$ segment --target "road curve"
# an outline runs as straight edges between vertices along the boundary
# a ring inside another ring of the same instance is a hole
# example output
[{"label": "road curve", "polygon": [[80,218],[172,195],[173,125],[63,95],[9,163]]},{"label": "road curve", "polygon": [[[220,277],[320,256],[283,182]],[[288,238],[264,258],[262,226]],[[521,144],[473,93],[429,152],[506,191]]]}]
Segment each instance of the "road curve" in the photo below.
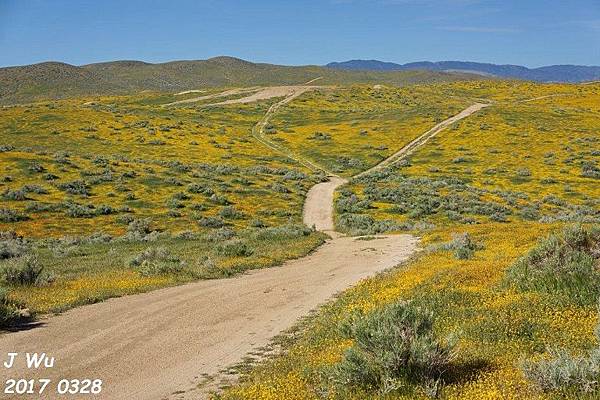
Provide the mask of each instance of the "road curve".
[{"label": "road curve", "polygon": [[[296,320],[339,292],[355,284],[361,279],[400,264],[416,250],[416,238],[406,235],[396,235],[368,241],[345,237],[329,241],[307,257],[287,262],[281,267],[255,271],[235,278],[205,281],[163,289],[143,294],[111,299],[105,302],[78,308],[44,321],[43,327],[0,336],[0,353],[3,359],[8,352],[44,352],[56,358],[56,367],[44,371],[27,370],[22,363],[10,370],[10,377],[29,379],[49,378],[55,382],[63,378],[97,378],[103,380],[103,393],[95,399],[152,400],[167,398],[201,398],[206,394],[196,387],[203,379],[202,374],[216,374],[225,367],[242,360],[247,353],[266,345],[273,336],[293,325]],[[18,394],[17,399],[33,399],[38,397]],[[54,399],[60,396],[49,395],[43,398]]]}]

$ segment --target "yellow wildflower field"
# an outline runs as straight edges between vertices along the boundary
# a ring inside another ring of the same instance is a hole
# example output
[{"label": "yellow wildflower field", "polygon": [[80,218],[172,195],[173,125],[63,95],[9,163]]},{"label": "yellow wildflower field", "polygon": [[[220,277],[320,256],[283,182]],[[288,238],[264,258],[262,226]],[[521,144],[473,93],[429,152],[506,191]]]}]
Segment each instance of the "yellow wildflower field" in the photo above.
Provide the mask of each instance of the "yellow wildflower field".
[{"label": "yellow wildflower field", "polygon": [[[285,347],[281,354],[258,363],[240,382],[217,397],[225,399],[317,399],[321,398],[366,399],[374,398],[405,399],[430,398],[426,387],[408,385],[387,393],[334,383],[331,372],[354,343],[341,333],[341,327],[353,317],[401,300],[409,300],[425,306],[435,314],[434,332],[441,337],[453,334],[458,336],[457,352],[435,396],[445,399],[515,399],[594,398],[595,394],[542,392],[521,371],[522,361],[546,358],[548,349],[563,348],[575,354],[583,354],[598,344],[593,332],[599,321],[595,305],[578,304],[565,300],[557,293],[519,290],[507,282],[507,270],[542,239],[570,223],[598,223],[600,219],[600,184],[597,166],[600,155],[599,104],[600,85],[543,85],[515,82],[469,82],[436,85],[436,93],[441,96],[455,96],[466,101],[487,102],[491,106],[451,126],[393,167],[354,180],[340,189],[336,197],[337,229],[353,234],[375,235],[381,233],[406,230],[420,233],[424,249],[410,261],[391,271],[362,282],[322,308],[281,340]],[[478,246],[472,257],[459,258],[443,246],[457,234],[468,235]],[[344,136],[332,134],[332,139],[341,141]]]}]

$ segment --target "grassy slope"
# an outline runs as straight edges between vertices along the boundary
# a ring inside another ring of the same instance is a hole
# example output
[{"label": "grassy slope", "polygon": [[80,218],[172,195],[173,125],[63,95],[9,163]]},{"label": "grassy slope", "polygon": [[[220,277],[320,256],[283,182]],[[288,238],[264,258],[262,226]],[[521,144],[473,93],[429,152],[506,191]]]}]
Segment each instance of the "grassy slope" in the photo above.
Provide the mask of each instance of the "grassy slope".
[{"label": "grassy slope", "polygon": [[404,88],[392,88],[378,89],[362,86],[353,86],[340,90],[332,91],[324,90],[308,94],[294,102],[273,117],[269,131],[271,139],[332,171],[346,176],[350,176],[378,163],[437,123],[457,113],[469,104],[469,100],[442,97],[437,94],[438,85],[423,85]]},{"label": "grassy slope", "polygon": [[[412,157],[411,166],[396,170],[392,178],[372,179],[371,184],[378,188],[407,188],[406,179],[424,177],[428,180],[415,182],[417,191],[432,191],[432,195],[476,196],[481,203],[502,202],[509,211],[506,223],[492,222],[488,216],[462,211],[471,218],[462,221],[450,220],[442,210],[411,216],[414,220],[433,222],[438,226],[422,233],[424,245],[447,241],[453,232],[467,232],[484,247],[472,259],[458,260],[448,251],[424,252],[397,270],[365,281],[326,306],[302,325],[300,330],[283,340],[286,351],[254,368],[241,384],[227,390],[222,397],[228,399],[407,398],[427,398],[422,388],[409,386],[385,396],[355,388],[335,386],[323,372],[339,360],[352,342],[341,338],[339,325],[357,310],[368,311],[379,305],[403,299],[412,299],[435,311],[437,317],[434,330],[441,335],[454,332],[460,335],[458,357],[446,375],[447,384],[441,388],[440,397],[446,399],[491,399],[556,398],[537,391],[525,380],[518,367],[520,358],[537,358],[544,355],[548,347],[564,347],[575,352],[584,351],[595,345],[593,330],[597,320],[596,307],[575,305],[559,295],[533,292],[519,292],[502,284],[505,270],[541,238],[562,226],[563,222],[545,223],[525,220],[518,212],[524,203],[535,203],[550,193],[566,203],[561,205],[540,203],[539,216],[547,215],[549,221],[584,206],[589,220],[600,215],[598,180],[582,177],[580,162],[585,160],[597,163],[598,142],[594,123],[600,111],[595,100],[600,86],[584,88],[554,85],[455,84],[448,87],[455,94],[496,99],[496,105],[442,133],[437,140],[427,145]],[[357,211],[378,220],[406,221],[407,215],[387,212],[392,203],[374,203],[374,208]],[[513,99],[529,98],[557,92],[568,92],[568,96],[519,105]],[[466,180],[467,186],[427,186],[432,182],[448,179],[449,175]],[[453,163],[453,159],[466,153],[472,158],[471,164]],[[525,196],[498,195],[481,190],[522,192]],[[362,199],[363,184],[357,183],[348,187]],[[515,168],[529,168],[531,175],[515,177]],[[555,177],[557,183],[541,183],[542,178]],[[489,167],[501,171],[493,174],[483,172]],[[488,153],[489,148],[496,148],[498,152]],[[474,220],[479,224],[463,224]]]}]

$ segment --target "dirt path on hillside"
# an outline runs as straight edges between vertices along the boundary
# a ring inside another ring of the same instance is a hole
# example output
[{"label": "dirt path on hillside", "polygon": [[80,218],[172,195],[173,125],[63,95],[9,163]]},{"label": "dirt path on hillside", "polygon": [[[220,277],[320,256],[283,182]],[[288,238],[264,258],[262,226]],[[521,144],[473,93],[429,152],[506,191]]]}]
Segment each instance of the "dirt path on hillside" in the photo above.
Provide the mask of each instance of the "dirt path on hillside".
[{"label": "dirt path on hillside", "polygon": [[325,232],[333,236],[335,232],[334,219],[333,221],[334,194],[336,189],[349,181],[345,179],[335,176],[330,176],[329,181],[314,185],[307,194],[303,209],[303,220],[306,225],[310,227],[314,226],[316,230]]},{"label": "dirt path on hillside", "polygon": [[[293,325],[295,321],[337,293],[353,285],[361,279],[399,264],[415,251],[416,239],[406,234],[367,241],[346,237],[329,241],[309,256],[288,262],[281,267],[255,271],[235,278],[205,281],[109,300],[105,302],[78,308],[47,320],[41,328],[0,336],[0,353],[3,361],[7,352],[44,352],[56,358],[56,366],[51,369],[36,371],[27,370],[22,363],[10,370],[10,377],[32,379],[46,378],[56,380],[63,378],[98,378],[104,381],[102,396],[92,396],[99,399],[152,400],[167,398],[202,398],[202,392],[194,388],[203,381],[203,374],[218,374],[221,369],[240,361],[246,354],[267,344],[270,338]],[[33,399],[37,396],[18,395],[17,399]]]},{"label": "dirt path on hillside", "polygon": [[161,106],[165,107],[184,104],[192,103],[222,97],[226,97],[230,96],[237,95],[259,91],[262,88],[256,87],[251,87],[247,88],[236,88],[208,95],[191,98],[164,104]]},{"label": "dirt path on hillside", "polygon": [[489,106],[489,104],[475,103],[457,114],[441,122],[393,154],[389,157],[373,167],[354,176],[355,178],[363,176],[377,170],[391,165],[410,155],[417,149],[427,143],[431,138],[435,137],[438,133],[454,123],[471,115],[484,108]]},{"label": "dirt path on hillside", "polygon": [[276,86],[263,88],[248,96],[241,98],[228,100],[220,102],[203,105],[203,107],[209,107],[226,105],[251,103],[278,97],[283,97],[287,98],[290,97],[293,99],[306,92],[312,90],[319,88],[319,86],[297,85],[299,86]]}]

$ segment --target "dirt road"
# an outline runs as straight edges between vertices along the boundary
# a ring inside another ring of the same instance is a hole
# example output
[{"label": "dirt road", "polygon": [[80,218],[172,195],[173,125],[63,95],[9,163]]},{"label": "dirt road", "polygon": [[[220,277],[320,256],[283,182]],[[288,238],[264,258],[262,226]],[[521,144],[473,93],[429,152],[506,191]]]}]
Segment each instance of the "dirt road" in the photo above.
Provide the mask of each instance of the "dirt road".
[{"label": "dirt road", "polygon": [[340,186],[348,182],[347,180],[336,176],[331,176],[328,182],[324,182],[313,186],[308,192],[303,211],[303,220],[306,225],[310,227],[314,227],[319,231],[323,231],[332,234],[335,230],[333,218],[333,203],[335,190]]},{"label": "dirt road", "polygon": [[[119,298],[69,311],[62,315],[48,319],[41,328],[0,336],[0,353],[2,358],[9,352],[44,352],[56,358],[56,367],[34,372],[25,370],[23,363],[10,370],[10,378],[50,378],[56,383],[61,378],[102,378],[104,388],[100,399],[124,399],[201,398],[202,393],[193,389],[203,380],[201,374],[216,374],[223,368],[240,360],[249,352],[267,344],[270,338],[293,324],[298,318],[328,299],[334,294],[377,272],[394,266],[406,259],[416,248],[416,239],[406,234],[362,242],[348,236],[331,240],[307,257],[288,262],[281,267],[256,271],[236,278],[206,281],[160,290],[144,294]],[[33,396],[20,395],[14,398],[38,398]],[[175,396],[176,391],[187,392]]]}]

